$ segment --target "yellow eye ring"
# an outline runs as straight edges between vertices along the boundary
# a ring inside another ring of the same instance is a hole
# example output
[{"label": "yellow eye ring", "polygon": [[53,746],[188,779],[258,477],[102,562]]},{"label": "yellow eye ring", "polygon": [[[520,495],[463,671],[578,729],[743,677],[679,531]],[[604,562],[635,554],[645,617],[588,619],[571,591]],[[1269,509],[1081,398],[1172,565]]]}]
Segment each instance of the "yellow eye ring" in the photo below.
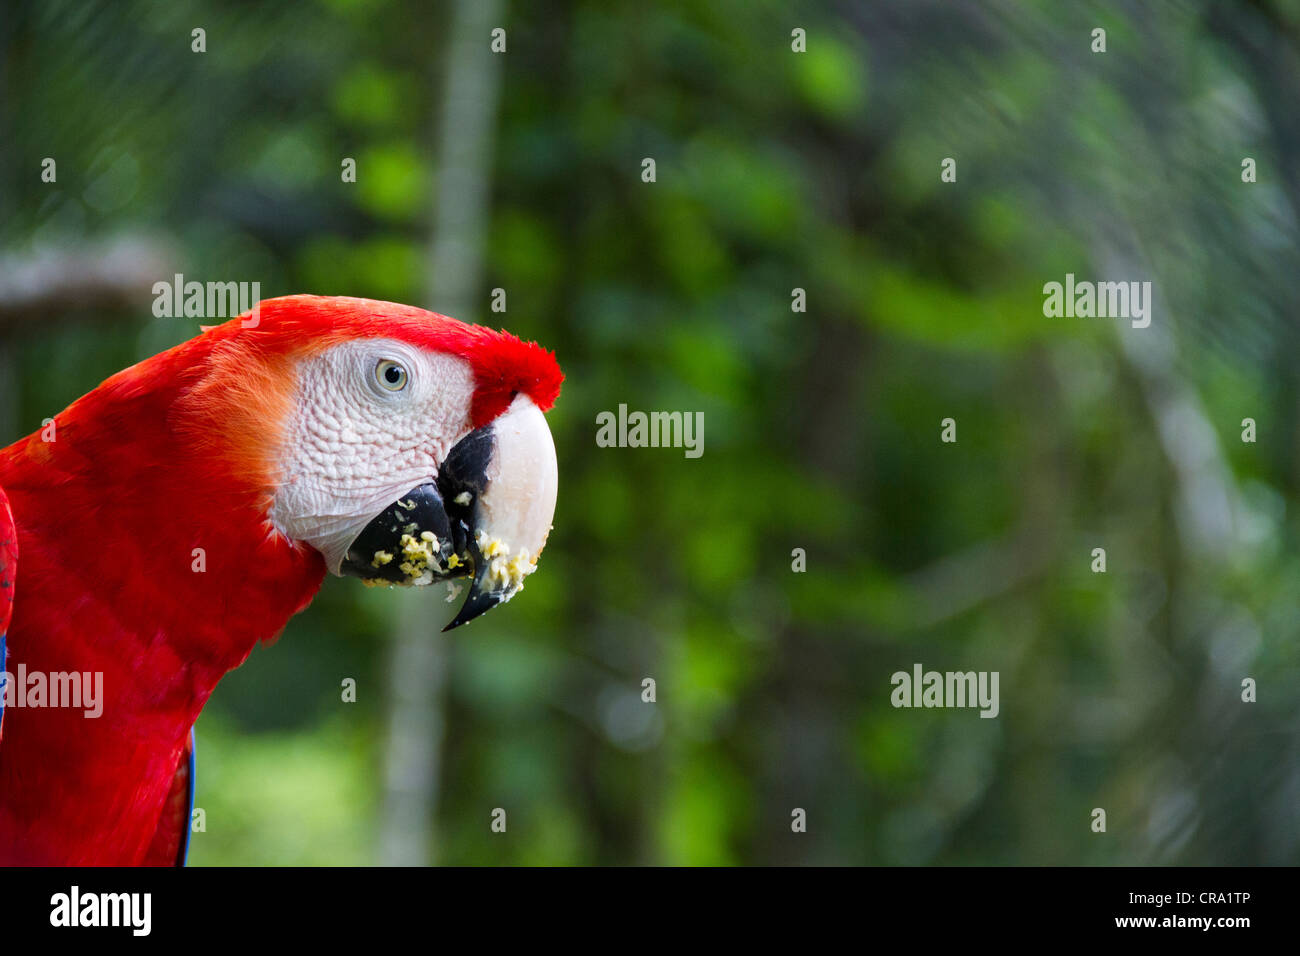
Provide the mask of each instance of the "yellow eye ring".
[{"label": "yellow eye ring", "polygon": [[381,360],[377,365],[375,371],[375,378],[380,387],[386,390],[396,392],[405,388],[408,380],[408,375],[404,367],[398,363],[390,360]]}]

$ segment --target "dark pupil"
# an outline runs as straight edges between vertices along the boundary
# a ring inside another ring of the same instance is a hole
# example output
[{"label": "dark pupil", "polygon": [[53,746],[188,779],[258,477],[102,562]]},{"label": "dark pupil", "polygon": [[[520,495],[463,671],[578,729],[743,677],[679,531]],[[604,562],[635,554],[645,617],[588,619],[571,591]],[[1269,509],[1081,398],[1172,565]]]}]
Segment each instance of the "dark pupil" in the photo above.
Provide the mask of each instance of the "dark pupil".
[{"label": "dark pupil", "polygon": [[400,381],[401,372],[397,366],[388,366],[384,373],[386,381],[390,384],[395,385]]}]

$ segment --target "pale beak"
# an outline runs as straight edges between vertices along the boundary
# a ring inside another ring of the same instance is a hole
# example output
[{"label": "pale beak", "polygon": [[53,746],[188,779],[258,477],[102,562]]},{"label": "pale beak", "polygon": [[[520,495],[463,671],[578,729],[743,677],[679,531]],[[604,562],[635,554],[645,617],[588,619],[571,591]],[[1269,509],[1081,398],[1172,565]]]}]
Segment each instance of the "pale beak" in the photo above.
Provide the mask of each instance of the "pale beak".
[{"label": "pale beak", "polygon": [[[469,544],[475,567],[469,596],[458,615],[444,630],[457,627],[512,597],[522,589],[524,578],[534,570],[552,526],[558,487],[558,466],[554,443],[542,411],[526,396],[518,395],[504,414],[488,426],[493,443],[484,468],[486,487],[474,497],[468,527],[472,532]],[[440,486],[447,468],[440,471]],[[454,448],[448,462],[456,456]]]}]

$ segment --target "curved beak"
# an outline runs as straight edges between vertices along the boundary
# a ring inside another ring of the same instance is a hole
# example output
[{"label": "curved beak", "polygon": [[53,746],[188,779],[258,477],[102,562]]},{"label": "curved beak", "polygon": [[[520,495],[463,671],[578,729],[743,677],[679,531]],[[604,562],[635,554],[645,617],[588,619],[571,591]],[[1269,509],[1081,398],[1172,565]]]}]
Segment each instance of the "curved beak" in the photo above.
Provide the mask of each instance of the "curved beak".
[{"label": "curved beak", "polygon": [[553,440],[542,413],[528,397],[519,394],[504,413],[488,425],[471,432],[453,447],[440,469],[436,482],[416,487],[371,521],[350,546],[341,571],[363,578],[366,583],[420,585],[471,575],[469,593],[459,612],[444,630],[456,628],[511,598],[523,588],[524,578],[533,571],[550,531],[558,489],[558,467]]},{"label": "curved beak", "polygon": [[[469,595],[460,612],[444,630],[455,628],[510,599],[523,588],[524,578],[534,570],[551,529],[558,489],[558,466],[553,440],[543,414],[528,397],[519,394],[505,413],[481,431],[490,431],[491,447],[481,472],[443,467],[438,478],[455,505],[463,501],[467,489],[470,494],[469,547],[475,568]],[[479,474],[486,476],[478,492]],[[457,457],[454,449],[447,462]]]}]

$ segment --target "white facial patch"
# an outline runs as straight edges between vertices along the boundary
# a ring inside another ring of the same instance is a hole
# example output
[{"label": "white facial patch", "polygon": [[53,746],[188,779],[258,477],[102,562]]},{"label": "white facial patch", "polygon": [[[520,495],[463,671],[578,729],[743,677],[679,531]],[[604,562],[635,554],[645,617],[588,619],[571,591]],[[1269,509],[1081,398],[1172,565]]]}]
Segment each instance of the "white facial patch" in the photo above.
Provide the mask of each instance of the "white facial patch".
[{"label": "white facial patch", "polygon": [[469,363],[453,356],[430,353],[403,342],[386,339],[364,339],[342,344],[305,360],[299,365],[295,407],[282,458],[282,479],[269,516],[276,527],[292,539],[310,544],[323,554],[329,571],[337,574],[349,545],[373,518],[413,487],[433,481],[450,448],[472,429],[469,417],[475,382]]}]

